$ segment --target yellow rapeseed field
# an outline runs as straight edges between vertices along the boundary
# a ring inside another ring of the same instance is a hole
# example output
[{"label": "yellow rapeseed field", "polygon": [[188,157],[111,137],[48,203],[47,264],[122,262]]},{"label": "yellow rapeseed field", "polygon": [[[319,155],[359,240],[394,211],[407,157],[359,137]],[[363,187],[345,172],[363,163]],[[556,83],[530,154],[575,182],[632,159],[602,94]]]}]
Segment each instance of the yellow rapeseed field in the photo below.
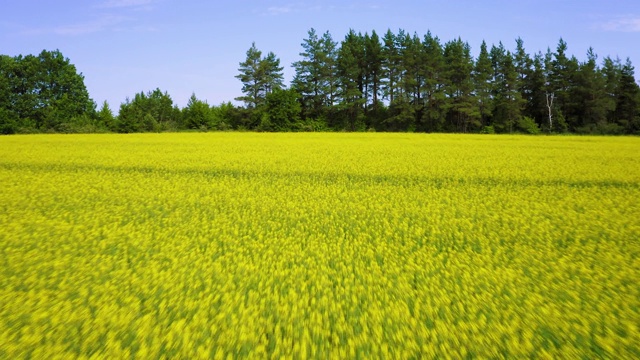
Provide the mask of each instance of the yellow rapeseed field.
[{"label": "yellow rapeseed field", "polygon": [[640,138],[621,137],[540,137],[475,135],[190,133],[184,134],[90,135],[48,135],[0,137],[0,359],[96,358],[201,359],[261,358],[328,359],[485,358],[640,359]]}]

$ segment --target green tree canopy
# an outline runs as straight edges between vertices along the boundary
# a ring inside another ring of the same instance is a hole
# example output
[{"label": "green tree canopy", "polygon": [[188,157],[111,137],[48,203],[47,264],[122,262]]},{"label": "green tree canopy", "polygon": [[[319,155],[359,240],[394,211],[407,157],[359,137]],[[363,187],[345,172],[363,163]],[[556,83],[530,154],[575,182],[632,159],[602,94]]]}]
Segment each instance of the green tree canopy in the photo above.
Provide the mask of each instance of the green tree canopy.
[{"label": "green tree canopy", "polygon": [[192,129],[210,129],[215,127],[215,115],[211,107],[204,101],[197,99],[196,95],[192,94],[186,106],[182,111],[182,121],[185,127]]},{"label": "green tree canopy", "polygon": [[293,89],[276,89],[267,95],[265,110],[265,118],[261,124],[260,129],[268,131],[290,131],[295,129],[300,120],[301,106],[299,100],[300,95]]},{"label": "green tree canopy", "polygon": [[241,62],[239,70],[241,73],[235,76],[243,83],[242,91],[245,95],[235,99],[244,102],[250,108],[257,108],[265,102],[266,95],[276,89],[281,89],[284,85],[283,81],[284,77],[283,72],[283,68],[280,64],[280,61],[273,52],[269,52],[265,57],[262,57],[262,52],[256,48],[255,42],[247,52],[245,61]]},{"label": "green tree canopy", "polygon": [[4,118],[12,122],[20,122],[24,125],[41,130],[59,130],[62,124],[69,122],[73,118],[95,115],[95,104],[90,98],[84,82],[84,77],[68,59],[64,57],[59,50],[51,51],[44,50],[37,56],[31,55],[11,57],[5,56],[0,57],[0,113],[4,114]]},{"label": "green tree canopy", "polygon": [[117,126],[117,131],[125,133],[133,132],[158,131],[176,129],[180,121],[180,110],[173,106],[173,101],[167,92],[163,92],[158,88],[147,93],[141,92],[136,94],[133,100],[127,99],[120,107]]},{"label": "green tree canopy", "polygon": [[313,28],[308,31],[308,37],[301,45],[304,51],[300,53],[302,59],[292,64],[295,71],[295,75],[291,86],[301,95],[304,117],[315,118],[322,117],[329,107],[333,105],[333,101],[335,90],[335,77],[336,45],[327,31],[321,38],[317,34]]}]

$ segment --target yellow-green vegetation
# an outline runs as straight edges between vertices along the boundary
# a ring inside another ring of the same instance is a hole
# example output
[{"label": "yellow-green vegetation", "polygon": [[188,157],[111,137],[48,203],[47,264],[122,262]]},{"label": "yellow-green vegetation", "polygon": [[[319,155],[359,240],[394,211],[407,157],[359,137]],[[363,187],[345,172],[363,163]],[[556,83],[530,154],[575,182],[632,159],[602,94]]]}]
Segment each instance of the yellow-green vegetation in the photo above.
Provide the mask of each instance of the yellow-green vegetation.
[{"label": "yellow-green vegetation", "polygon": [[54,356],[90,358],[320,358],[325,359],[354,358],[640,358],[640,139],[600,137],[537,137],[464,135],[191,133],[187,134],[14,136],[0,138],[0,358],[46,359]]}]

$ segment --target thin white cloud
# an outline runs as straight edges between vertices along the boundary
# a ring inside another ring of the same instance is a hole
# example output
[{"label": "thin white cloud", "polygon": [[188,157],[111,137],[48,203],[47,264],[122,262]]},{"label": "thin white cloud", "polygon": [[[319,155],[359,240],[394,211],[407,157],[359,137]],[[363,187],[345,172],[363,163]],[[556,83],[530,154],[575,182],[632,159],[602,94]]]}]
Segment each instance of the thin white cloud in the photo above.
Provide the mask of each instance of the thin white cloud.
[{"label": "thin white cloud", "polygon": [[280,15],[290,13],[294,11],[293,7],[291,6],[282,6],[280,7],[271,7],[267,8],[266,13],[266,14],[271,15]]},{"label": "thin white cloud", "polygon": [[158,32],[161,30],[157,27],[153,26],[139,25],[141,26],[136,26],[132,28],[133,31],[138,32],[147,32],[145,33],[154,32]]},{"label": "thin white cloud", "polygon": [[35,28],[22,31],[23,35],[34,35],[53,34],[61,36],[78,36],[107,31],[124,32],[122,31],[143,32],[155,32],[160,31],[156,26],[135,24],[134,19],[126,16],[105,15],[92,21],[74,24],[64,25],[48,28]]},{"label": "thin white cloud", "polygon": [[93,33],[107,30],[128,20],[128,17],[118,16],[106,15],[93,21],[82,23],[55,27],[50,31],[59,35],[80,35]]},{"label": "thin white cloud", "polygon": [[151,10],[155,0],[105,0],[93,8],[97,9],[97,16],[93,19],[75,23],[62,24],[55,26],[43,28],[36,28],[24,29],[20,32],[25,35],[34,35],[53,34],[63,36],[76,36],[108,31],[114,31],[155,32],[159,29],[150,25],[145,25],[139,24],[133,13],[142,10]]},{"label": "thin white cloud", "polygon": [[263,15],[276,16],[297,13],[317,12],[324,11],[340,11],[357,9],[376,10],[380,10],[384,8],[381,5],[369,2],[352,2],[342,3],[338,5],[329,5],[325,2],[313,1],[302,1],[295,3],[291,3],[278,6],[273,6],[263,9],[265,8],[255,11]]},{"label": "thin white cloud", "polygon": [[98,6],[101,8],[124,8],[139,7],[151,5],[153,0],[108,0]]},{"label": "thin white cloud", "polygon": [[623,17],[611,20],[600,24],[599,28],[606,31],[617,32],[640,32],[640,15],[635,17]]}]

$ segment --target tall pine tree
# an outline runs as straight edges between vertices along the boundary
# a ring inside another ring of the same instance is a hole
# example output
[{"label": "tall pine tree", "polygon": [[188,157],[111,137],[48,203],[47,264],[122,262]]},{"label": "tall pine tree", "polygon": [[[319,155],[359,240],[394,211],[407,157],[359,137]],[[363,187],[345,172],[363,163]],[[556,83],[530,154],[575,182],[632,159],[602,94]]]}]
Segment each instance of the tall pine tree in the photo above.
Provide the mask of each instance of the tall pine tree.
[{"label": "tall pine tree", "polygon": [[477,130],[480,126],[480,113],[475,103],[474,88],[474,84],[472,80],[473,62],[470,52],[470,46],[459,38],[445,44],[444,53],[446,77],[447,79],[445,91],[450,100],[450,104],[448,116],[451,131],[464,132]]},{"label": "tall pine tree", "polygon": [[253,109],[257,108],[264,103],[267,95],[275,89],[281,89],[283,86],[283,67],[280,66],[280,61],[273,52],[269,52],[266,57],[262,57],[262,52],[256,48],[254,42],[251,47],[247,52],[245,61],[241,62],[239,70],[241,73],[235,76],[243,83],[242,91],[245,95],[235,99],[244,101],[248,108]]},{"label": "tall pine tree", "polygon": [[341,101],[339,107],[345,122],[341,124],[333,124],[334,126],[345,127],[353,132],[360,126],[364,124],[364,119],[363,108],[365,101],[363,90],[363,71],[362,67],[364,55],[364,46],[362,36],[350,30],[341,44],[338,54],[337,62],[338,78],[338,95]]},{"label": "tall pine tree", "polygon": [[306,117],[317,118],[322,112],[327,103],[327,98],[329,91],[328,82],[325,76],[326,63],[322,40],[316,33],[315,29],[311,28],[308,33],[308,38],[302,43],[303,51],[299,54],[302,58],[302,60],[292,63],[295,71],[295,76],[292,82],[292,87],[302,95],[303,111]]}]

